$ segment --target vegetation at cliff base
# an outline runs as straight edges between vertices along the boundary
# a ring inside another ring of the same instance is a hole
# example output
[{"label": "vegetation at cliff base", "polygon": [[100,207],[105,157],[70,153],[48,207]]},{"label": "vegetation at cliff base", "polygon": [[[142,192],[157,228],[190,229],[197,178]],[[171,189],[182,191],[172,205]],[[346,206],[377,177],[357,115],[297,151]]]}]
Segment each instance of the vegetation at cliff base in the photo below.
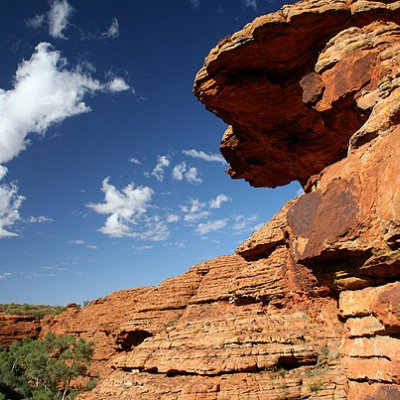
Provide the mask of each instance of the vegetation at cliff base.
[{"label": "vegetation at cliff base", "polygon": [[18,315],[31,316],[40,319],[48,315],[58,315],[67,308],[64,306],[37,305],[27,304],[19,304],[11,303],[9,304],[0,304],[0,312],[7,314],[14,315]]},{"label": "vegetation at cliff base", "polygon": [[73,399],[79,391],[70,387],[72,379],[85,375],[93,352],[93,343],[84,341],[71,335],[59,336],[49,333],[42,339],[31,339],[27,338],[13,343],[10,348],[0,352],[0,400],[56,400]]}]

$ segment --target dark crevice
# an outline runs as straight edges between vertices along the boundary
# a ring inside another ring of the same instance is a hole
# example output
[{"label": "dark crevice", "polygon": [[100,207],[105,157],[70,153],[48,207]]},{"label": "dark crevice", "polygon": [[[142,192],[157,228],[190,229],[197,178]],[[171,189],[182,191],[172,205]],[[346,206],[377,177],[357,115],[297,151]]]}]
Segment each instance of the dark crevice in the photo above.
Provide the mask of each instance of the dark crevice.
[{"label": "dark crevice", "polygon": [[151,311],[163,311],[180,310],[185,310],[187,306],[186,305],[184,306],[169,307],[161,308],[152,308],[142,309],[138,310],[138,313],[145,313]]},{"label": "dark crevice", "polygon": [[390,380],[381,379],[361,378],[348,378],[349,381],[360,383],[364,383],[373,384],[371,383],[380,384],[394,384],[394,382]]},{"label": "dark crevice", "polygon": [[306,366],[317,366],[317,359],[313,360],[308,360],[301,362],[295,357],[292,355],[290,356],[283,356],[279,357],[277,364],[271,367],[259,367],[255,365],[244,368],[239,370],[227,371],[216,373],[200,373],[182,370],[173,368],[165,372],[159,372],[157,367],[148,369],[140,368],[131,368],[123,367],[118,369],[125,372],[131,372],[135,371],[140,373],[157,374],[164,375],[168,377],[185,376],[192,376],[213,377],[231,375],[246,373],[261,373],[266,372],[273,373],[279,370],[289,371]]},{"label": "dark crevice", "polygon": [[119,347],[118,351],[120,352],[125,351],[123,352],[128,352],[132,350],[132,348],[137,346],[144,342],[145,339],[154,335],[148,331],[142,330],[134,330],[136,331],[122,332],[119,334],[116,342]]}]

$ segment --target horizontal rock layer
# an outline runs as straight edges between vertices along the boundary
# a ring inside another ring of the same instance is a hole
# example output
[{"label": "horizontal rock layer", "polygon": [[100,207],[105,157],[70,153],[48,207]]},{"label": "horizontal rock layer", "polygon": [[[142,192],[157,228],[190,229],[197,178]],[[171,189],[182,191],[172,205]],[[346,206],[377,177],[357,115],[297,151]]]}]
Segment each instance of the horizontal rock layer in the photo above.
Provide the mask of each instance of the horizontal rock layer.
[{"label": "horizontal rock layer", "polygon": [[41,324],[39,320],[34,317],[29,316],[13,315],[4,314],[0,313],[0,349],[8,347],[12,342],[16,340],[20,340],[24,338],[35,338],[38,336],[41,329]]},{"label": "horizontal rock layer", "polygon": [[235,255],[219,257],[193,267],[186,273],[154,287],[116,292],[81,309],[70,309],[58,317],[44,319],[40,332],[72,333],[96,342],[95,358],[89,374],[100,378],[95,391],[80,395],[79,399],[249,399],[393,400],[400,398],[400,178],[398,170],[400,134],[400,71],[398,57],[400,46],[400,2],[375,2],[364,0],[308,0],[284,7],[278,12],[258,18],[239,32],[223,40],[211,52],[196,78],[195,93],[206,107],[231,125],[223,136],[221,151],[231,165],[230,176],[247,180],[254,186],[278,186],[297,178],[303,184],[306,193],[286,204],[280,212],[239,247]]}]

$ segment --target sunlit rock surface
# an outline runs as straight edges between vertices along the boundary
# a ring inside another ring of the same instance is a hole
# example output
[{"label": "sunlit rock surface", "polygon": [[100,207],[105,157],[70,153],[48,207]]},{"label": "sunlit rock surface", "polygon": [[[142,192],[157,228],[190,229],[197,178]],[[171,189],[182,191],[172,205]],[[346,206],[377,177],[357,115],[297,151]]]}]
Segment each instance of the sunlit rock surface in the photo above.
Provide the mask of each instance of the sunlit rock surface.
[{"label": "sunlit rock surface", "polygon": [[222,256],[190,268],[187,273],[163,282],[160,286],[116,292],[81,309],[69,309],[58,317],[44,319],[40,332],[72,333],[97,343],[90,375],[99,379],[94,391],[80,395],[80,399],[260,400],[305,399],[342,400],[400,399],[400,218],[400,110],[400,67],[400,2],[344,1],[301,1],[269,15],[259,17],[240,31],[224,39],[210,52],[196,78],[194,92],[207,108],[231,125],[222,137],[221,150],[230,165],[229,174],[234,178],[243,178],[254,186],[276,187],[298,179],[305,189],[305,194],[287,203],[280,212],[238,247],[235,255]]}]

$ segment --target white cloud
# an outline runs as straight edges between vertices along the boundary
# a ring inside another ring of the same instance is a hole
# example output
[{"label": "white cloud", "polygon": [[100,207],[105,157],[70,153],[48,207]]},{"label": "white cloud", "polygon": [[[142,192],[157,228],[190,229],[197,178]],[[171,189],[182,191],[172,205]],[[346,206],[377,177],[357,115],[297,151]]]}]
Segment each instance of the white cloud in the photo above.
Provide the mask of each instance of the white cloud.
[{"label": "white cloud", "polygon": [[41,28],[45,24],[46,20],[46,14],[41,14],[43,15],[37,15],[34,17],[26,21],[27,26],[32,28],[37,29]]},{"label": "white cloud", "polygon": [[50,10],[48,14],[49,32],[50,35],[55,38],[65,38],[63,32],[66,28],[68,24],[68,21],[73,11],[73,9],[69,4],[67,0],[55,0],[52,4]]},{"label": "white cloud", "polygon": [[190,183],[193,184],[198,184],[202,183],[202,179],[198,176],[198,172],[197,168],[193,167],[188,168],[185,162],[181,162],[174,167],[172,173],[172,178],[175,180],[181,181],[185,180]]},{"label": "white cloud", "polygon": [[40,216],[36,217],[34,216],[30,216],[24,220],[26,221],[24,222],[31,223],[42,223],[53,222],[53,219],[45,216]]},{"label": "white cloud", "polygon": [[[7,227],[14,225],[17,221],[21,219],[19,212],[20,207],[25,199],[26,198],[18,194],[18,187],[13,183],[8,184],[4,184],[0,185],[0,238],[16,236],[18,235],[5,229]],[[0,165],[0,181],[4,178],[8,171],[6,167]]]},{"label": "white cloud", "polygon": [[118,37],[120,33],[119,24],[117,18],[114,17],[109,28],[108,29],[103,35],[105,38],[116,38]]},{"label": "white cloud", "polygon": [[248,7],[250,7],[254,9],[252,10],[257,10],[257,0],[246,0],[245,2],[245,6]]},{"label": "white cloud", "polygon": [[186,170],[186,163],[182,162],[174,166],[172,173],[172,178],[175,180],[182,181],[184,178],[184,173]]},{"label": "white cloud", "polygon": [[125,91],[129,89],[130,87],[123,78],[119,77],[116,77],[111,80],[111,81],[107,83],[107,88],[111,93],[115,93]]},{"label": "white cloud", "polygon": [[163,155],[164,156],[158,156],[158,161],[156,165],[151,173],[151,175],[155,177],[159,182],[163,182],[165,169],[170,166],[170,161],[168,157]]},{"label": "white cloud", "polygon": [[99,246],[97,245],[87,245],[87,248],[90,249],[95,250],[99,248]]},{"label": "white cloud", "polygon": [[193,7],[195,8],[199,8],[200,6],[200,0],[188,0]]},{"label": "white cloud", "polygon": [[83,240],[79,239],[75,240],[70,240],[66,242],[67,244],[76,245],[84,245],[87,243]]},{"label": "white cloud", "polygon": [[13,275],[11,272],[0,272],[0,280],[3,280]]},{"label": "white cloud", "polygon": [[191,167],[185,174],[185,178],[187,181],[188,182],[194,184],[198,184],[202,183],[202,179],[199,177],[198,176],[198,171],[195,167]]},{"label": "white cloud", "polygon": [[188,205],[180,206],[181,209],[185,215],[184,216],[184,221],[190,223],[198,221],[206,218],[210,215],[209,211],[204,210],[206,204],[201,202],[197,199],[190,199],[190,204]]},{"label": "white cloud", "polygon": [[0,181],[4,178],[8,171],[7,167],[0,165]]},{"label": "white cloud", "polygon": [[55,266],[42,266],[41,269],[50,270],[62,271],[66,271],[67,269],[67,268]]},{"label": "white cloud", "polygon": [[224,164],[227,164],[223,157],[219,154],[211,153],[206,153],[202,151],[192,149],[190,150],[183,150],[182,153],[187,156],[189,156],[195,158],[201,159],[208,162],[220,162]]},{"label": "white cloud", "polygon": [[150,240],[156,242],[163,241],[169,238],[170,232],[168,228],[165,223],[159,220],[159,217],[149,217],[144,219],[142,232],[138,230],[131,233],[131,237],[142,240]]},{"label": "white cloud", "polygon": [[136,165],[141,165],[142,163],[141,161],[133,157],[131,157],[128,159],[128,163],[129,162]]},{"label": "white cloud", "polygon": [[[146,213],[148,207],[154,192],[150,187],[135,187],[132,182],[120,191],[109,183],[109,176],[102,183],[102,190],[105,196],[104,203],[91,203],[86,206],[100,214],[104,214],[109,215],[106,220],[105,224],[99,231],[111,237],[136,237],[140,238],[140,233],[134,232],[133,228],[138,222],[140,217]],[[147,222],[146,227],[150,224],[151,220]]]},{"label": "white cloud", "polygon": [[67,60],[63,57],[47,43],[40,43],[36,48],[30,60],[22,62],[19,66],[14,79],[14,88],[7,91],[0,89],[0,163],[8,162],[26,148],[30,141],[25,138],[30,132],[43,134],[51,125],[61,122],[65,118],[90,111],[90,109],[83,100],[86,95],[101,91],[112,91],[112,83],[102,83],[83,72],[80,65],[75,70],[67,68]]},{"label": "white cloud", "polygon": [[243,215],[237,215],[233,218],[234,222],[232,228],[237,234],[257,230],[256,227],[256,222],[258,218],[257,215],[252,215],[247,217]]},{"label": "white cloud", "polygon": [[151,250],[154,247],[150,245],[142,245],[140,246],[133,246],[133,248],[135,252],[136,253],[140,253],[142,252]]},{"label": "white cloud", "polygon": [[177,222],[181,219],[180,218],[178,215],[174,214],[168,214],[166,218],[166,222],[168,223],[172,223]]},{"label": "white cloud", "polygon": [[202,212],[193,213],[189,213],[184,216],[184,221],[187,222],[195,222],[206,218],[211,214],[207,211],[200,211]]},{"label": "white cloud", "polygon": [[195,232],[201,235],[207,234],[215,231],[220,230],[226,227],[228,223],[228,219],[223,219],[219,220],[209,221],[205,223],[201,223],[197,225]]},{"label": "white cloud", "polygon": [[51,37],[62,39],[66,39],[64,32],[68,25],[71,16],[74,10],[67,0],[54,0],[50,5],[50,10],[46,13],[41,15],[37,15],[31,19],[27,21],[27,25],[35,29],[41,28],[47,24],[49,30],[48,32]]},{"label": "white cloud", "polygon": [[224,194],[221,194],[216,197],[216,198],[209,201],[209,207],[215,209],[219,209],[224,202],[227,202],[232,200],[231,197],[228,196]]}]

